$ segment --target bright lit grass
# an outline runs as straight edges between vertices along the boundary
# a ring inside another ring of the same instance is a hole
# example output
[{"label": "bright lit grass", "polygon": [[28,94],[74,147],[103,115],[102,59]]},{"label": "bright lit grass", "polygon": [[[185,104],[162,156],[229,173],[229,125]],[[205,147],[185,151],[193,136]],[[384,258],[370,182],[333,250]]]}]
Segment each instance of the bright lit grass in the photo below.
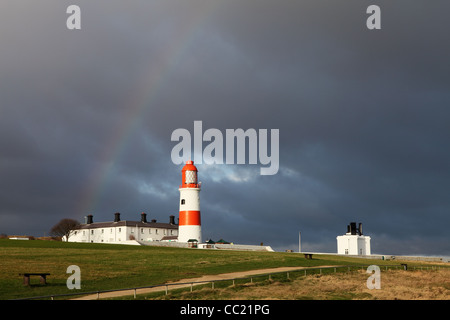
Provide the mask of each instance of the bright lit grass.
[{"label": "bright lit grass", "polygon": [[[373,264],[373,260],[367,260],[334,256],[314,256],[313,260],[304,259],[303,255],[293,253],[273,252],[249,252],[158,247],[84,243],[70,243],[36,240],[24,241],[1,239],[0,244],[0,299],[10,299],[55,294],[74,293],[74,290],[69,290],[66,285],[67,278],[71,275],[66,273],[68,265],[78,265],[81,270],[81,292],[154,285],[177,280],[196,277],[207,274],[215,274],[267,268],[297,266],[341,265],[354,264],[364,265]],[[19,274],[24,272],[48,272],[52,274],[47,278],[48,285],[40,286],[38,277],[31,278],[31,287],[23,287],[22,278]],[[378,260],[376,264],[382,264],[387,262]]]}]

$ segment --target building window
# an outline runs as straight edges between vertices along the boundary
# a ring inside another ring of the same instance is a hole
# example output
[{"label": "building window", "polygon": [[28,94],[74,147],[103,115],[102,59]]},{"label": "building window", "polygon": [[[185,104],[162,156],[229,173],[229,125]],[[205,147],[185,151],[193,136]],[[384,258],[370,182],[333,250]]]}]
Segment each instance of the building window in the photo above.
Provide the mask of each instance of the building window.
[{"label": "building window", "polygon": [[141,233],[144,233],[144,229],[142,227],[141,229]]},{"label": "building window", "polygon": [[155,234],[158,234],[158,229],[155,229]]},{"label": "building window", "polygon": [[348,249],[345,249],[345,254],[348,254]]},{"label": "building window", "polygon": [[104,233],[104,229],[102,229],[101,231],[102,235]]},{"label": "building window", "polygon": [[185,203],[185,199],[181,199],[181,205],[184,205]]},{"label": "building window", "polygon": [[91,235],[95,234],[94,233],[94,230],[91,230]]},{"label": "building window", "polygon": [[121,228],[119,228],[118,232],[120,233],[121,232]]}]

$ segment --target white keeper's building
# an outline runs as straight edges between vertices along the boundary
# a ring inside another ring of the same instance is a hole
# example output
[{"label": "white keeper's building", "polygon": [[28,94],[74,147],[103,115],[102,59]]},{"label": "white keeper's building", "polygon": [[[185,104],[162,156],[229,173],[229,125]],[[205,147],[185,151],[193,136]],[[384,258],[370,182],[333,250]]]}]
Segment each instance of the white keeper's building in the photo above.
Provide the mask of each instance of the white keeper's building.
[{"label": "white keeper's building", "polygon": [[347,234],[337,237],[337,253],[347,255],[371,255],[371,251],[370,242],[371,238],[368,236],[364,236],[362,232],[362,223],[359,223],[358,229],[356,226],[356,222],[351,222],[347,227]]},{"label": "white keeper's building", "polygon": [[[178,224],[175,223],[175,216],[170,216],[170,221],[167,223],[162,223],[155,220],[147,221],[146,213],[141,213],[141,221],[120,220],[120,213],[115,213],[114,217],[114,221],[108,222],[93,222],[93,215],[86,216],[86,220],[84,224],[80,224],[77,228],[73,230],[68,240],[70,242],[108,243],[123,243],[130,240],[145,241],[176,241],[178,237]],[[64,236],[63,241],[66,240]]]}]

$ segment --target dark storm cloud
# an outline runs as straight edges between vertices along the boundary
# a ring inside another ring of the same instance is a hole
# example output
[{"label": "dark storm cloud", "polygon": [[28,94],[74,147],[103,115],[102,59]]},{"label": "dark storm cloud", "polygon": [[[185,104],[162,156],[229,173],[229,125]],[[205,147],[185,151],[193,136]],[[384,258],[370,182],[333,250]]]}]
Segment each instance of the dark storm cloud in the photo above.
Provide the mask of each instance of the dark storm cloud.
[{"label": "dark storm cloud", "polygon": [[448,214],[449,161],[448,138],[450,68],[447,60],[450,55],[446,2],[376,1],[382,10],[382,30],[370,31],[365,27],[367,3],[359,1],[188,1],[77,1],[82,11],[82,30],[70,31],[65,28],[67,2],[51,1],[1,4],[0,25],[0,162],[1,182],[0,232],[44,234],[60,219],[93,213],[95,221],[111,220],[113,212],[120,211],[124,220],[138,219],[139,212],[146,211],[153,218],[165,221],[178,211],[178,189],[181,167],[171,163],[170,152],[175,143],[170,140],[172,130],[186,127],[193,135],[193,121],[202,120],[204,129],[280,129],[280,171],[274,176],[259,176],[259,165],[198,165],[199,174],[203,184],[201,199],[204,238],[222,238],[239,243],[268,244],[278,249],[296,248],[300,230],[305,250],[336,251],[336,235],[343,234],[349,221],[364,222],[365,233],[372,236],[372,252],[449,254],[447,227],[450,221]]}]

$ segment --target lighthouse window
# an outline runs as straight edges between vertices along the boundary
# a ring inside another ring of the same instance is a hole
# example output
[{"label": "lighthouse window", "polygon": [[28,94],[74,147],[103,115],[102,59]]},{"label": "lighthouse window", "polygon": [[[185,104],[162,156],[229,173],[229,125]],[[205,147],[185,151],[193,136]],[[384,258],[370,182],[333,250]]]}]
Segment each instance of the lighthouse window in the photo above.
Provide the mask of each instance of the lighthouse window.
[{"label": "lighthouse window", "polygon": [[181,201],[181,205],[184,205],[185,203],[185,199],[182,199]]},{"label": "lighthouse window", "polygon": [[196,184],[197,182],[197,173],[194,171],[186,171],[186,177],[185,182],[188,184]]}]

